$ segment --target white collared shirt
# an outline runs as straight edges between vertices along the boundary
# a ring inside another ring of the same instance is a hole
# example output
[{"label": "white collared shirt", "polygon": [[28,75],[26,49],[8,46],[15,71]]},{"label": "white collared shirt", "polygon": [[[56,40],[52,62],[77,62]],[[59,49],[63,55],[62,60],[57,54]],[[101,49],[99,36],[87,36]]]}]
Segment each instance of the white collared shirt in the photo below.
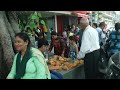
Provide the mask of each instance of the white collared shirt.
[{"label": "white collared shirt", "polygon": [[98,49],[100,49],[99,42],[98,32],[92,27],[90,26],[91,25],[87,26],[83,33],[82,41],[80,50],[77,56],[78,59],[84,58],[85,56],[85,54],[89,53]]}]

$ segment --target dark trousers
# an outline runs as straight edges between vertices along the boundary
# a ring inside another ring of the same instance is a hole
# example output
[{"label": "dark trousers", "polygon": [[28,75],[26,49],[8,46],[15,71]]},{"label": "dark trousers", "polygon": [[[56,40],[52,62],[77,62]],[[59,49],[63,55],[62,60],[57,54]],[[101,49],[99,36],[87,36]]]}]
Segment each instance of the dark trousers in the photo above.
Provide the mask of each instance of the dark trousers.
[{"label": "dark trousers", "polygon": [[98,77],[99,70],[98,69],[98,62],[100,54],[100,50],[96,50],[92,52],[85,55],[84,62],[84,67],[85,75],[85,79],[97,79]]}]

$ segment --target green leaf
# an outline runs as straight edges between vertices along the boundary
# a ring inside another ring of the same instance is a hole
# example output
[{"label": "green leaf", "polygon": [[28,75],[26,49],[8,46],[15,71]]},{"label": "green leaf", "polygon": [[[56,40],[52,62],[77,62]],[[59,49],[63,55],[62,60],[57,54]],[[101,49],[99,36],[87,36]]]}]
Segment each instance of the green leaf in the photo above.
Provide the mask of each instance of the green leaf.
[{"label": "green leaf", "polygon": [[41,20],[41,22],[44,26],[45,24],[44,20]]},{"label": "green leaf", "polygon": [[30,25],[26,25],[25,28],[26,31],[29,26],[30,29]]},{"label": "green leaf", "polygon": [[36,24],[34,22],[30,22],[30,24],[29,24],[31,29],[34,30],[32,29],[36,28]]},{"label": "green leaf", "polygon": [[31,14],[29,19],[35,19],[36,20],[37,19],[38,21],[39,18],[36,11],[32,14]]},{"label": "green leaf", "polygon": [[37,12],[35,10],[34,15],[38,16],[37,15]]},{"label": "green leaf", "polygon": [[[37,27],[36,23],[39,22],[39,17],[42,17],[41,14],[35,11],[35,12],[29,15],[20,15],[19,18],[20,16],[19,26],[22,30],[26,30],[28,26],[29,27],[30,27],[31,30],[33,30],[37,28]],[[43,23],[44,25],[44,20]],[[30,32],[29,31],[29,33],[30,33]]]},{"label": "green leaf", "polygon": [[36,19],[38,17],[36,15],[32,15],[31,19]]},{"label": "green leaf", "polygon": [[39,21],[39,17],[36,17],[35,21],[36,20],[37,23]]},{"label": "green leaf", "polygon": [[42,17],[41,13],[38,13],[38,15],[41,19]]}]

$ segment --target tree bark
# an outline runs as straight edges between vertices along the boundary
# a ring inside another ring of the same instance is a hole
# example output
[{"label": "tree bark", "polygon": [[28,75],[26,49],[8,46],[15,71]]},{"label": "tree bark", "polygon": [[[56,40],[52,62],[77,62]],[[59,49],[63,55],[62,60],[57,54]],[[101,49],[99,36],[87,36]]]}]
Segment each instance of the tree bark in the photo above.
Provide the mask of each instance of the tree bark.
[{"label": "tree bark", "polygon": [[[13,29],[8,20],[8,17],[5,15],[4,16],[5,20],[4,18],[6,25],[7,29],[10,35],[12,41],[12,43],[15,38],[15,33]],[[5,14],[7,13],[3,13]]]},{"label": "tree bark", "polygon": [[[0,11],[0,40],[3,51],[2,55],[3,53],[3,58],[4,66],[3,63],[1,67],[3,67],[2,73],[3,71],[6,77],[9,72],[11,68],[13,60],[14,53],[13,50],[12,43],[10,35],[10,33],[7,28],[7,27],[8,26],[10,25],[8,23],[6,19],[5,21],[5,16],[6,18],[5,14],[6,15],[4,11]],[[6,68],[7,69],[4,68],[5,66]],[[5,25],[7,24],[8,24],[8,25]]]},{"label": "tree bark", "polygon": [[16,12],[18,11],[5,11],[7,12],[3,11],[0,11],[0,78],[6,78],[6,77],[8,74],[11,68],[13,62],[14,54],[14,50],[13,43],[15,36],[15,34],[21,32],[21,30],[19,28],[17,17],[17,16]]},{"label": "tree bark", "polygon": [[18,21],[17,16],[17,15],[15,11],[8,11],[8,18],[10,19],[8,19],[15,33],[18,33],[22,31],[19,29]]},{"label": "tree bark", "polygon": [[3,58],[2,49],[1,42],[0,44],[0,78],[1,80],[2,70],[2,60]]}]

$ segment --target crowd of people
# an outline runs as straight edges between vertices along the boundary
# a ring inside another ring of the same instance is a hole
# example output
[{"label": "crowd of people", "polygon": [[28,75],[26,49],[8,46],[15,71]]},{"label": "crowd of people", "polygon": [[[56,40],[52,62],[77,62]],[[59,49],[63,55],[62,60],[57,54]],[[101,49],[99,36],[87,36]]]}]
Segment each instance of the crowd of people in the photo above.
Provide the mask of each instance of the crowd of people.
[{"label": "crowd of people", "polygon": [[11,70],[7,77],[7,79],[63,79],[63,78],[62,74],[59,73],[49,69],[47,65],[45,51],[48,55],[52,50],[54,46],[54,55],[58,55],[64,57],[68,57],[72,59],[73,60],[80,59],[84,59],[84,65],[85,79],[98,79],[99,75],[99,63],[100,49],[102,46],[104,50],[105,48],[107,52],[109,57],[120,50],[120,23],[116,23],[115,26],[115,30],[108,36],[110,37],[105,36],[107,35],[104,29],[105,29],[106,25],[105,22],[101,22],[98,26],[97,23],[93,23],[92,25],[89,24],[89,20],[86,18],[81,18],[79,25],[79,27],[78,27],[74,25],[66,27],[64,29],[61,36],[59,36],[57,32],[53,30],[51,33],[51,41],[49,44],[48,42],[45,38],[42,32],[37,33],[37,37],[35,39],[37,43],[37,48],[33,47],[30,46],[30,40],[29,35],[23,32],[16,34],[15,39],[14,45],[16,52]]}]

